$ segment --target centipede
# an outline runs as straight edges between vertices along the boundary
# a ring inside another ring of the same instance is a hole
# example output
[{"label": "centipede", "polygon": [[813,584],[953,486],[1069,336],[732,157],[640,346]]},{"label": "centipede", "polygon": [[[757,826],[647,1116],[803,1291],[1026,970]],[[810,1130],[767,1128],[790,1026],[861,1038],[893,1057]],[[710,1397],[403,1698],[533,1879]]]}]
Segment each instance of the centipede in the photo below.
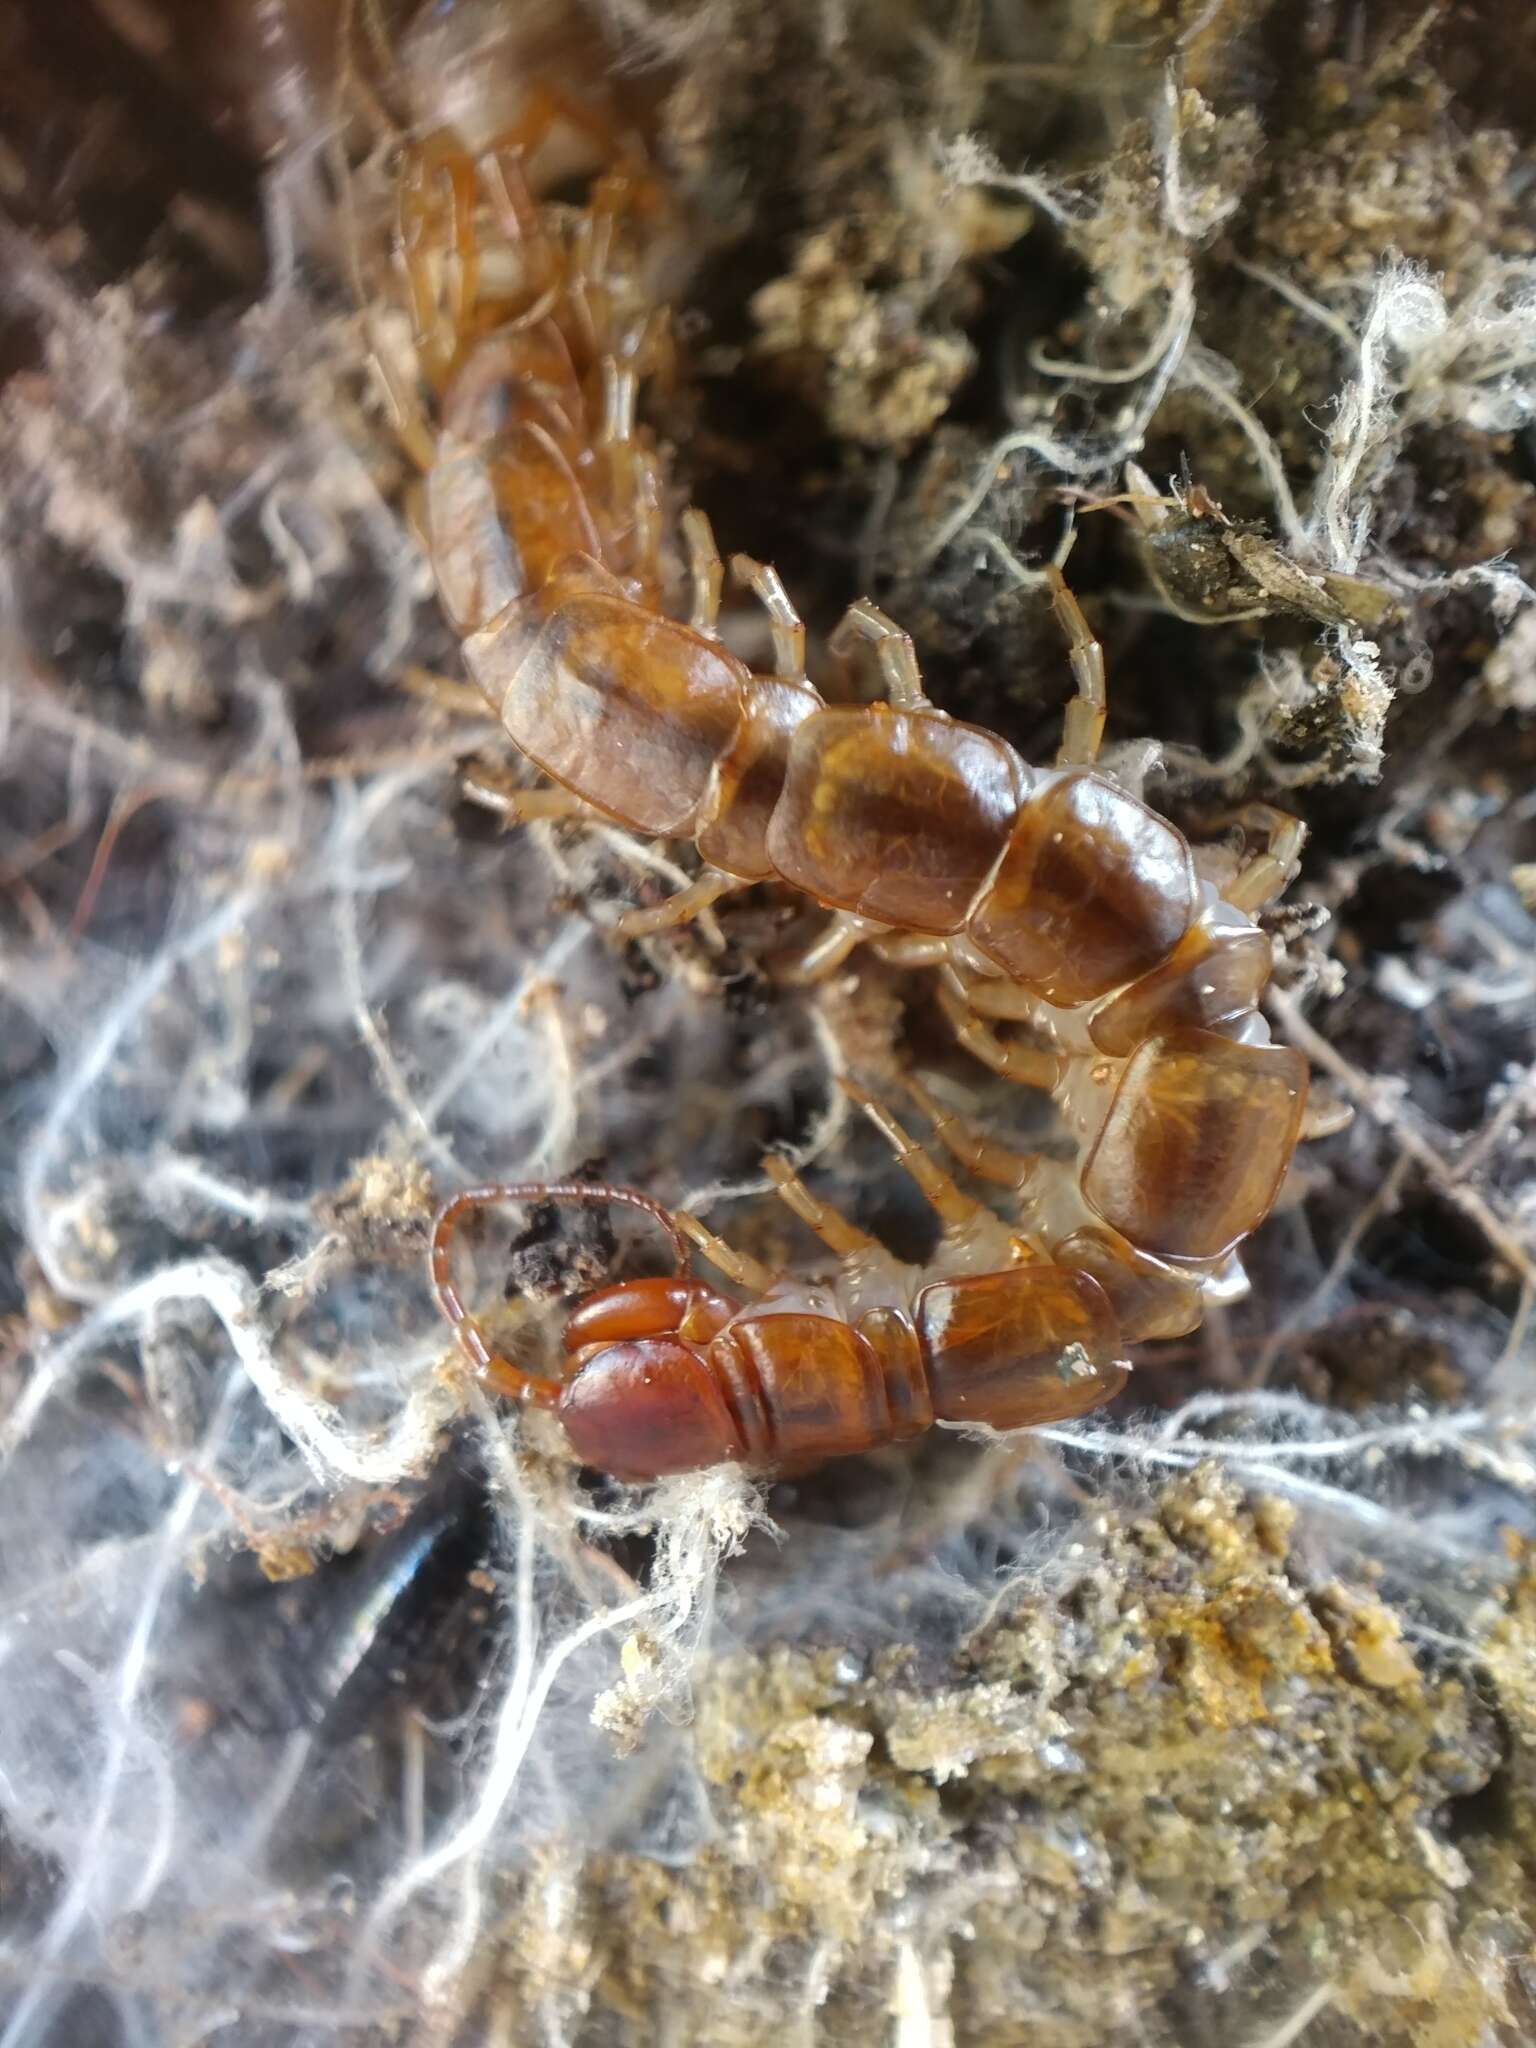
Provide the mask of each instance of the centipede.
[{"label": "centipede", "polygon": [[[572,1313],[564,1384],[525,1373],[494,1354],[447,1279],[448,1242],[461,1216],[497,1195],[476,1189],[449,1203],[433,1243],[433,1283],[474,1367],[502,1390],[558,1409],[579,1455],[610,1472],[651,1474],[736,1458],[768,1466],[885,1440],[964,1415],[1010,1426],[1080,1413],[1118,1391],[1124,1346],[1188,1334],[1210,1305],[1244,1291],[1239,1249],[1272,1210],[1300,1135],[1309,1079],[1303,1054],[1273,1041],[1260,1005],[1275,963],[1260,914],[1290,886],[1306,839],[1301,821],[1263,803],[1243,808],[1244,860],[1198,845],[1099,765],[1108,702],[1104,653],[1059,569],[1044,571],[1073,686],[1055,761],[1037,767],[998,734],[950,716],[926,695],[912,637],[865,597],[851,604],[825,644],[832,665],[872,664],[882,687],[876,702],[828,702],[807,673],[807,630],[773,566],[736,553],[731,573],[766,613],[772,667],[757,671],[721,640],[724,566],[702,511],[666,512],[674,491],[637,403],[644,380],[672,367],[666,315],[648,282],[670,203],[640,141],[611,117],[541,86],[529,89],[516,125],[483,148],[441,132],[409,145],[400,174],[396,269],[415,334],[414,380],[386,373],[405,437],[423,472],[419,520],[445,615],[491,716],[541,782],[505,798],[512,819],[589,816],[694,848],[698,877],[666,901],[620,918],[624,938],[678,927],[735,892],[769,885],[831,916],[781,978],[811,985],[866,946],[895,967],[936,975],[939,1007],[960,1046],[993,1072],[1051,1095],[1071,1157],[1020,1154],[944,1108],[914,1075],[904,1082],[944,1150],[975,1176],[1008,1186],[1012,1217],[995,1228],[878,1101],[863,1104],[936,1200],[946,1231],[940,1274],[924,1282],[827,1209],[778,1160],[768,1171],[843,1261],[837,1285],[807,1297],[636,1190],[541,1183],[550,1199],[628,1202],[705,1250],[751,1297],[745,1307],[687,1277],[619,1283]],[[539,154],[557,133],[598,159],[581,204],[540,197]],[[950,1342],[967,1319],[992,1334]]]}]

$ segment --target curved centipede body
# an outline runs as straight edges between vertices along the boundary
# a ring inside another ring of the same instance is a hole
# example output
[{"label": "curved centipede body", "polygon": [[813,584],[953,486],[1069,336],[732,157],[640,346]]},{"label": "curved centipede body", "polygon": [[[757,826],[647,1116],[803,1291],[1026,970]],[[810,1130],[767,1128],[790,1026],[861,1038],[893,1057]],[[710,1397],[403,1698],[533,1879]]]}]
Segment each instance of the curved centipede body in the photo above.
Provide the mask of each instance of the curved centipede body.
[{"label": "curved centipede body", "polygon": [[834,657],[871,649],[886,685],[883,702],[828,705],[804,672],[804,630],[773,570],[738,556],[733,567],[768,609],[775,672],[757,674],[717,637],[722,568],[702,514],[682,515],[694,597],[687,621],[663,609],[668,543],[659,460],[634,415],[638,379],[666,355],[662,326],[645,284],[646,224],[661,206],[639,156],[608,137],[611,164],[580,211],[537,202],[528,163],[562,110],[537,97],[525,127],[476,157],[441,137],[415,151],[403,186],[401,248],[434,423],[425,437],[425,527],[440,590],[470,673],[516,748],[557,786],[546,798],[695,846],[704,872],[674,904],[622,920],[621,932],[674,923],[733,888],[776,881],[836,913],[796,973],[812,980],[866,942],[895,962],[938,971],[941,1001],[961,1043],[995,1070],[1049,1090],[1077,1147],[1075,1161],[1018,1160],[948,1117],[914,1084],[943,1142],[974,1170],[1016,1186],[1015,1242],[1107,1303],[1117,1343],[1183,1334],[1244,1284],[1234,1253],[1272,1207],[1300,1133],[1308,1074],[1299,1052],[1272,1044],[1258,1002],[1271,973],[1271,945],[1255,918],[1294,873],[1304,833],[1296,820],[1255,804],[1239,820],[1268,842],[1221,888],[1177,828],[1094,766],[1106,712],[1101,652],[1059,574],[1047,571],[1076,682],[1057,762],[1038,769],[995,733],[950,718],[925,697],[910,639],[868,602],[854,604],[829,642]]}]

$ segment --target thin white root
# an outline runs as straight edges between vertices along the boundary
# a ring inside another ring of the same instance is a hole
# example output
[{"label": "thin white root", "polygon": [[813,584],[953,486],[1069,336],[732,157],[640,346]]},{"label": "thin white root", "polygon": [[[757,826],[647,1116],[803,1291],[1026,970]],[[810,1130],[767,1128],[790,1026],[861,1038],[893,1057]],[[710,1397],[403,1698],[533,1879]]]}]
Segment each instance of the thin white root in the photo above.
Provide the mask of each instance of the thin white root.
[{"label": "thin white root", "polygon": [[332,1405],[297,1385],[279,1362],[265,1324],[262,1293],[246,1274],[224,1257],[210,1256],[155,1271],[103,1303],[37,1360],[25,1389],[0,1427],[0,1460],[9,1460],[31,1432],[46,1405],[58,1396],[112,1332],[146,1318],[168,1304],[203,1304],[220,1322],[243,1372],[275,1420],[291,1436],[320,1480],[343,1479],[379,1487],[425,1469],[456,1403],[449,1387],[423,1366],[387,1434],[348,1432]]}]

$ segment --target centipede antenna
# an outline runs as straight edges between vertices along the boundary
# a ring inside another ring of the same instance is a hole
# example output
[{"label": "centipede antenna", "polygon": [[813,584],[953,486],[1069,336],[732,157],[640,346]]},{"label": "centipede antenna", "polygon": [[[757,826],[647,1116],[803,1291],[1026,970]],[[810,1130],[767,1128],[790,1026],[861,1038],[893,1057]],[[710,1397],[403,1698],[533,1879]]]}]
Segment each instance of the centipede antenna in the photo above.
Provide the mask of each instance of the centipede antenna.
[{"label": "centipede antenna", "polygon": [[615,1202],[636,1208],[658,1220],[671,1238],[679,1274],[686,1271],[689,1258],[688,1240],[669,1210],[639,1190],[605,1183],[535,1182],[488,1183],[461,1191],[442,1206],[434,1220],[430,1242],[429,1270],[437,1303],[477,1377],[494,1385],[499,1392],[536,1406],[552,1406],[560,1397],[562,1381],[532,1373],[495,1351],[489,1344],[477,1319],[465,1306],[452,1279],[450,1260],[451,1238],[465,1215],[507,1202]]}]

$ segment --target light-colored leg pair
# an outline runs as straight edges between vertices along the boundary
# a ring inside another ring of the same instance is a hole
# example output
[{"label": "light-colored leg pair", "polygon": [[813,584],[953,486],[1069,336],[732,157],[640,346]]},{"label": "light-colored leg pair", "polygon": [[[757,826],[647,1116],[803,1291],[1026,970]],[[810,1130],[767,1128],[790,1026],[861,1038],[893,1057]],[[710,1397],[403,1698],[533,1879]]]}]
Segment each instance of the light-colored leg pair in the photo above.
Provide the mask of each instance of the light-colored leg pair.
[{"label": "light-colored leg pair", "polygon": [[[869,1119],[949,1231],[959,1231],[993,1215],[983,1202],[966,1193],[926,1147],[912,1135],[880,1100],[854,1081],[842,1076],[838,1083]],[[984,1135],[956,1114],[945,1110],[922,1083],[909,1075],[903,1085],[931,1120],[940,1142],[971,1171],[1017,1190],[1027,1182],[1035,1165],[1035,1156],[1011,1151]],[[813,1194],[782,1159],[768,1157],[763,1164],[782,1199],[840,1257],[877,1248],[877,1241]]]},{"label": "light-colored leg pair", "polygon": [[[1046,572],[1056,617],[1067,640],[1076,693],[1067,707],[1058,765],[1088,765],[1098,756],[1106,714],[1106,684],[1102,649],[1059,569],[1047,564]],[[828,641],[834,655],[845,660],[861,640],[874,646],[888,700],[896,709],[931,709],[924,689],[911,636],[866,598],[852,604]]]},{"label": "light-colored leg pair", "polygon": [[[774,567],[739,552],[732,556],[731,569],[734,579],[752,591],[767,613],[774,646],[774,678],[805,684],[805,629]],[[702,510],[692,506],[683,513],[681,523],[688,552],[693,596],[688,626],[707,637],[716,637],[724,574],[710,521]]]},{"label": "light-colored leg pair", "polygon": [[[967,1194],[930,1153],[875,1096],[845,1077],[839,1083],[865,1113],[938,1215],[947,1232],[961,1232],[979,1221],[995,1221],[984,1203]],[[784,1159],[769,1154],[762,1164],[780,1198],[842,1262],[881,1250],[880,1242],[814,1193]],[[958,1118],[938,1105],[921,1083],[909,1079],[907,1088],[933,1118],[937,1135],[967,1165],[1015,1187],[1022,1185],[1033,1163],[1028,1155],[1012,1154],[969,1128]],[[776,1277],[763,1263],[737,1251],[689,1213],[675,1211],[677,1226],[735,1283],[761,1295]]]}]

